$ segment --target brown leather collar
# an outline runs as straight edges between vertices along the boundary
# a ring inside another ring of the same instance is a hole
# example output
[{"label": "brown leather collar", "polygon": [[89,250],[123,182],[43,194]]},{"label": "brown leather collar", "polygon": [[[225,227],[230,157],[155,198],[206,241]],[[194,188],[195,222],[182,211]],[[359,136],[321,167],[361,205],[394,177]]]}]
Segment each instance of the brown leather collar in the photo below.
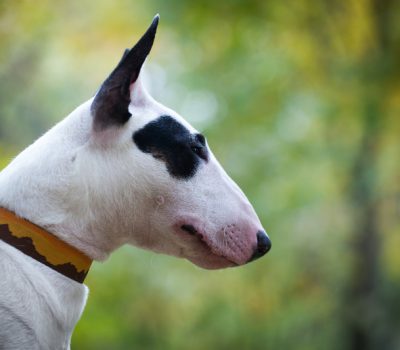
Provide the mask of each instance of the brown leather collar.
[{"label": "brown leather collar", "polygon": [[32,223],[3,208],[0,208],[0,239],[29,256],[67,277],[82,284],[91,266],[92,260],[80,251],[66,243],[47,231]]}]

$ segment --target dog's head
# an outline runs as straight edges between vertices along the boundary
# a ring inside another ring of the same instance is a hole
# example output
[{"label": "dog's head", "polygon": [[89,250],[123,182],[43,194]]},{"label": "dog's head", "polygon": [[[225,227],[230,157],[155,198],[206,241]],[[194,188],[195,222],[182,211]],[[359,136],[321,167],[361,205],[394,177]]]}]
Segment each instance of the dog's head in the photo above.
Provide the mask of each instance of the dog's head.
[{"label": "dog's head", "polygon": [[212,153],[204,136],[175,112],[156,102],[145,90],[140,80],[140,70],[152,46],[158,23],[157,15],[148,30],[132,49],[126,50],[120,62],[98,91],[91,105],[93,120],[91,151],[97,160],[97,170],[103,172],[100,191],[107,191],[108,212],[119,211],[117,224],[121,230],[126,230],[130,243],[154,251],[183,257],[204,268],[219,268],[244,264],[265,254],[272,246],[253,208],[241,190],[224,171]]}]

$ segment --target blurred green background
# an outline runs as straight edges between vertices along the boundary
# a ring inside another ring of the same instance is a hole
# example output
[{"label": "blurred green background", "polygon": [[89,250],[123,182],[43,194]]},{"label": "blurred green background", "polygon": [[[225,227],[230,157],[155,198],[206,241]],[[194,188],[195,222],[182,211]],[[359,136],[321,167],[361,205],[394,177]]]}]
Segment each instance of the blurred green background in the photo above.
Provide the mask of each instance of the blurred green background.
[{"label": "blurred green background", "polygon": [[86,309],[71,340],[74,349],[400,349],[400,2],[379,0],[271,1],[254,0],[196,1],[173,0],[21,1],[1,0],[0,8],[0,167],[78,105],[92,96],[103,80],[117,63],[125,48],[134,44],[158,11],[162,17],[154,48],[145,68],[146,85],[157,99],[176,110],[207,135],[209,143],[224,167],[249,197],[273,241],[272,251],[264,258],[247,266],[221,271],[204,271],[185,261],[125,247],[117,252],[104,264],[95,263],[87,279],[91,291]]}]

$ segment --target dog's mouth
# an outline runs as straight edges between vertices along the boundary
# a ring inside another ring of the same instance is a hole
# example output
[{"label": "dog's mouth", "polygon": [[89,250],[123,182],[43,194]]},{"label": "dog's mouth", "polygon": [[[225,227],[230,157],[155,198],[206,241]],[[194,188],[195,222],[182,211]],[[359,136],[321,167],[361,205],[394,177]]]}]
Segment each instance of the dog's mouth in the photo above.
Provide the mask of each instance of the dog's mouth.
[{"label": "dog's mouth", "polygon": [[191,235],[198,235],[198,236],[201,240],[203,237],[203,235],[199,235],[198,232],[193,225],[187,224],[185,224],[181,226],[181,229],[186,232],[190,234]]},{"label": "dog's mouth", "polygon": [[230,267],[237,266],[237,264],[222,254],[214,248],[212,243],[207,239],[206,235],[197,228],[191,224],[184,224],[180,226],[180,230],[184,233],[192,237],[196,240],[196,243],[200,245],[207,253],[205,257],[200,256],[190,257],[188,259],[197,265],[204,268],[210,269],[214,269],[226,267]]}]

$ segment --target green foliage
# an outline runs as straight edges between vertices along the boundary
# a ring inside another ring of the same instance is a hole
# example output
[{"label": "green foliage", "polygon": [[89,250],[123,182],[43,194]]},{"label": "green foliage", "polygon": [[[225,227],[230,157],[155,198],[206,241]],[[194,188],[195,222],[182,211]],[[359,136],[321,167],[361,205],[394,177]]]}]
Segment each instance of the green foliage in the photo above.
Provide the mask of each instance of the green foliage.
[{"label": "green foliage", "polygon": [[[133,44],[156,12],[161,14],[160,28],[154,49],[147,65],[149,85],[157,98],[181,113],[198,128],[205,130],[209,143],[225,168],[240,185],[253,203],[273,241],[272,251],[265,258],[248,266],[224,271],[203,271],[183,261],[126,247],[117,252],[105,264],[95,264],[87,280],[91,291],[87,307],[73,337],[73,349],[335,349],[356,348],[395,349],[400,347],[400,263],[398,249],[400,242],[399,197],[400,109],[400,2],[368,0],[332,1],[212,1],[190,2],[181,0],[136,2],[126,0],[110,1],[51,2],[9,1],[0,2],[0,167],[4,166],[12,150],[19,150],[78,105],[91,96],[119,59],[124,48]],[[357,330],[368,339],[364,347],[353,337]],[[377,244],[372,249],[361,249],[369,238]],[[370,276],[371,289],[365,290],[364,275]]]}]

